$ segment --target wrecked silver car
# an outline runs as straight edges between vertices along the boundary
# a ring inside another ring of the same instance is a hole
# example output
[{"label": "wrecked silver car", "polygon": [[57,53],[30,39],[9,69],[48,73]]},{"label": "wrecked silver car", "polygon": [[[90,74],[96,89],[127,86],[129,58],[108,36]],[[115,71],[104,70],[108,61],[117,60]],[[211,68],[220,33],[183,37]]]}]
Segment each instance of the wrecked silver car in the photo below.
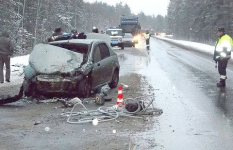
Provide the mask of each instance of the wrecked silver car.
[{"label": "wrecked silver car", "polygon": [[58,41],[47,44],[39,44],[35,46],[30,56],[29,61],[29,65],[24,69],[25,79],[23,86],[25,96],[30,96],[35,97],[39,95],[49,95],[56,96],[61,94],[69,96],[73,95],[77,95],[83,97],[89,97],[90,92],[98,89],[103,86],[108,84],[110,88],[116,88],[118,84],[119,78],[119,71],[120,67],[117,55],[106,42],[99,40],[87,39],[83,40],[77,39],[71,39],[73,40]]}]

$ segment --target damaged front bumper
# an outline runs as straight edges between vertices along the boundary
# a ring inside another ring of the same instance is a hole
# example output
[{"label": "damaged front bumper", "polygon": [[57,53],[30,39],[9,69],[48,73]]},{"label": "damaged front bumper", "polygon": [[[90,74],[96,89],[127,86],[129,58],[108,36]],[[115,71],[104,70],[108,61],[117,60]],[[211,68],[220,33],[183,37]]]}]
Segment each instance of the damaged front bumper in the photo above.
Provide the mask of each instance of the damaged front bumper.
[{"label": "damaged front bumper", "polygon": [[43,93],[77,93],[78,91],[77,86],[78,88],[78,82],[84,78],[82,77],[84,76],[80,75],[76,77],[64,77],[57,75],[40,75],[36,76],[36,87],[35,87],[38,92]]},{"label": "damaged front bumper", "polygon": [[80,82],[83,78],[83,75],[79,74],[81,75],[79,75],[75,77],[63,77],[59,75],[38,75],[36,76],[31,80],[30,81],[26,80],[24,82],[24,92],[29,94],[30,95],[35,95],[32,93],[41,94],[77,94],[78,92],[78,88],[79,80]]}]

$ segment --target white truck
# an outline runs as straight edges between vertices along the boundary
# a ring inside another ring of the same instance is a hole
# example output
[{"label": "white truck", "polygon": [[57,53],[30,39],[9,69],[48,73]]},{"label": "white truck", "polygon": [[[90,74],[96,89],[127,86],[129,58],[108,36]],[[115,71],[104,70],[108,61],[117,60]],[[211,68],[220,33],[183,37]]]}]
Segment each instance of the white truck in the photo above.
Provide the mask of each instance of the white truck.
[{"label": "white truck", "polygon": [[111,43],[110,44],[112,47],[117,46],[121,48],[122,49],[124,49],[123,37],[123,33],[121,28],[117,27],[114,28],[112,27],[110,28],[106,31],[107,32],[105,33],[109,35],[111,39]]}]

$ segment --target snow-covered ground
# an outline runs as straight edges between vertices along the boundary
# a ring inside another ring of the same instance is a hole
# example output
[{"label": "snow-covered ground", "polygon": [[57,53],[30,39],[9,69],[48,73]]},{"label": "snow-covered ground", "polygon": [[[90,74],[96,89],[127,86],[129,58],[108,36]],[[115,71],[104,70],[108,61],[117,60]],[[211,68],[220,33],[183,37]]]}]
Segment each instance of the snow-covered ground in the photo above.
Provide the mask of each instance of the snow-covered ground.
[{"label": "snow-covered ground", "polygon": [[201,43],[187,41],[179,40],[175,40],[160,36],[156,36],[156,38],[163,40],[170,43],[178,46],[184,48],[193,50],[202,52],[210,54],[214,54],[214,50],[215,46],[213,46]]},{"label": "snow-covered ground", "polygon": [[[20,84],[23,82],[23,76],[24,78],[23,72],[23,68],[28,65],[29,59],[29,55],[27,55],[23,56],[15,57],[11,58],[11,80],[10,78],[11,82],[9,83],[5,83],[0,85],[0,87],[11,86],[15,85]],[[4,68],[4,75],[5,73],[5,66]]]},{"label": "snow-covered ground", "polygon": [[23,56],[15,57],[11,58],[11,71],[14,72],[18,71],[22,71],[23,67],[28,65],[29,59],[29,55],[27,55]]}]

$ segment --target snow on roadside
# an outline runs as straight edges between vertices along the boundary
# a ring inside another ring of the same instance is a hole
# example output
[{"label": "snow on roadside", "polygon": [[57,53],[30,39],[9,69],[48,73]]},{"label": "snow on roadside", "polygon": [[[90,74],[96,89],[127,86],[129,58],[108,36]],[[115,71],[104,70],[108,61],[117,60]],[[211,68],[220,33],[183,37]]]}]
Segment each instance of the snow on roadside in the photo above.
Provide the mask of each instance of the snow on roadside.
[{"label": "snow on roadside", "polygon": [[20,56],[11,58],[11,70],[12,74],[14,72],[18,72],[22,73],[23,72],[23,68],[28,65],[29,61],[29,55],[24,55],[26,56]]},{"label": "snow on roadside", "polygon": [[213,55],[214,54],[214,50],[215,46],[213,46],[205,44],[194,42],[179,40],[175,40],[160,36],[156,36],[155,38],[157,38],[161,40],[165,41],[180,47],[193,50],[202,52]]},{"label": "snow on roadside", "polygon": [[11,58],[11,64],[14,65],[12,64],[26,65],[24,66],[28,65],[29,59],[29,55],[24,55],[26,56],[20,56]]}]

